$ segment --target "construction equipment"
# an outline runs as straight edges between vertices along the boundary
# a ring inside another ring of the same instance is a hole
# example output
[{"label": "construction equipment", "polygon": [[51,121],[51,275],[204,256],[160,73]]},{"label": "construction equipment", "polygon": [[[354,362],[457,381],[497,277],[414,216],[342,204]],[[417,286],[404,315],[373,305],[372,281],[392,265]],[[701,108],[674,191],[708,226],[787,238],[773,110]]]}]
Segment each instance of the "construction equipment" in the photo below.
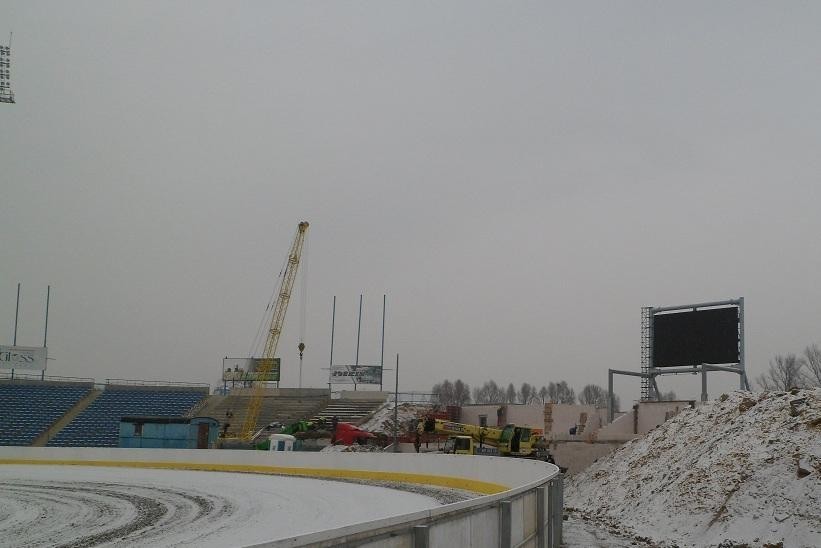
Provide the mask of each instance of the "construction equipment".
[{"label": "construction equipment", "polygon": [[418,432],[452,434],[445,444],[445,453],[477,455],[507,456],[548,460],[547,443],[538,431],[529,427],[517,426],[513,424],[509,424],[502,428],[497,428],[478,426],[429,417],[422,421],[418,427]]},{"label": "construction equipment", "polygon": [[257,372],[259,380],[255,382],[247,413],[241,431],[241,439],[250,442],[257,430],[257,420],[261,409],[264,392],[265,381],[273,366],[273,360],[284,322],[285,316],[296,276],[309,223],[304,221],[298,224],[297,231],[289,252],[288,259],[283,273],[278,295],[273,311],[266,341]]}]

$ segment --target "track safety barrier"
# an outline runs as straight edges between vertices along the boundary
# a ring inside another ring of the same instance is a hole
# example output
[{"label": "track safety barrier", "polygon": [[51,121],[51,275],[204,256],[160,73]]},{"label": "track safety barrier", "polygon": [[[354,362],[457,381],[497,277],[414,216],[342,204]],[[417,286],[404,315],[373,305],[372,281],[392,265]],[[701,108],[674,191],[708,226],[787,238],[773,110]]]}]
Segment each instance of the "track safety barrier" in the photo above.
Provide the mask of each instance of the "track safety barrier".
[{"label": "track safety barrier", "polygon": [[289,475],[315,478],[390,481],[421,484],[472,491],[482,495],[470,499],[417,512],[256,544],[253,548],[263,548],[347,546],[351,547],[430,548],[460,547],[477,548],[559,548],[562,537],[563,479],[557,467],[545,462],[513,458],[430,454],[269,452],[232,450],[142,449],[35,447],[0,447],[0,464],[107,466],[199,470]]}]

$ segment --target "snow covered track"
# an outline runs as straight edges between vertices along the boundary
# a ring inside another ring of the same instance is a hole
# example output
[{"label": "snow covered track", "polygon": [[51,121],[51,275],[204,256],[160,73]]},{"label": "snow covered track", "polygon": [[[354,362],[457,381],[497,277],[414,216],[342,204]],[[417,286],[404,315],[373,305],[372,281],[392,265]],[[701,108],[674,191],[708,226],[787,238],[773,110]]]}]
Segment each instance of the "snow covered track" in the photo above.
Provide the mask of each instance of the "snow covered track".
[{"label": "snow covered track", "polygon": [[[123,483],[75,482],[47,482],[41,481],[4,481],[0,503],[0,523],[9,523],[2,530],[4,538],[14,539],[21,544],[81,548],[95,546],[111,541],[154,543],[165,537],[204,527],[208,529],[209,522],[225,520],[233,515],[233,506],[229,499],[211,494],[194,494],[186,490],[154,488]],[[190,535],[195,539],[203,534]]]},{"label": "snow covered track", "polygon": [[[559,470],[547,463],[499,458],[479,458],[449,455],[278,453],[243,451],[0,447],[0,546],[96,546],[101,545],[172,546],[282,546],[333,545],[345,542],[377,546],[389,539],[398,546],[415,540],[428,546],[514,546],[530,541],[527,545],[557,545],[561,519],[560,485],[555,478]],[[309,478],[332,478],[397,482],[470,490],[482,496],[443,506],[427,496],[366,485],[323,481]]]},{"label": "snow covered track", "polygon": [[219,547],[257,544],[276,538],[314,532],[319,522],[324,529],[356,523],[367,517],[374,518],[439,506],[436,501],[428,497],[383,488],[298,478],[244,474],[74,466],[8,465],[0,468],[0,547],[38,546],[87,547],[115,544],[140,547],[175,546]]}]

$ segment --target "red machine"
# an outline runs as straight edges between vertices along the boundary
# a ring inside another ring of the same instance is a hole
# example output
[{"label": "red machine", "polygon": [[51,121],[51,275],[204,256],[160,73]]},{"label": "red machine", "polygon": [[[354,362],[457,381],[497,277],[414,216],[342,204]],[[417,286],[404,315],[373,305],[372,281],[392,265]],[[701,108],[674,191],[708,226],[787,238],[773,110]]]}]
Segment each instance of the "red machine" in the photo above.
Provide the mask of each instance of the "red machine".
[{"label": "red machine", "polygon": [[349,423],[341,422],[337,424],[335,434],[335,443],[342,444],[350,446],[356,443],[363,445],[371,438],[375,438],[375,435],[371,433],[361,429],[356,426]]}]

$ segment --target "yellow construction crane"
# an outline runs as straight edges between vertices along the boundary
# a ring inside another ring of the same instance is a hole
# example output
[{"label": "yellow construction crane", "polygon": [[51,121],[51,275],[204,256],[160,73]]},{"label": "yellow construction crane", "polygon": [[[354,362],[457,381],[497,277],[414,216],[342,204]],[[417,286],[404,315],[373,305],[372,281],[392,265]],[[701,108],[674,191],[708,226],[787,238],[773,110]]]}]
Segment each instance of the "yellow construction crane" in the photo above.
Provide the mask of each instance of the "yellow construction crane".
[{"label": "yellow construction crane", "polygon": [[[257,379],[266,379],[273,368],[274,358],[299,264],[309,223],[304,221],[298,224],[297,232],[290,249],[273,313],[267,338],[261,358],[258,362],[257,373]],[[241,435],[242,440],[250,440],[257,429],[257,420],[261,409],[264,391],[264,380],[256,380],[247,412],[242,428]]]}]

